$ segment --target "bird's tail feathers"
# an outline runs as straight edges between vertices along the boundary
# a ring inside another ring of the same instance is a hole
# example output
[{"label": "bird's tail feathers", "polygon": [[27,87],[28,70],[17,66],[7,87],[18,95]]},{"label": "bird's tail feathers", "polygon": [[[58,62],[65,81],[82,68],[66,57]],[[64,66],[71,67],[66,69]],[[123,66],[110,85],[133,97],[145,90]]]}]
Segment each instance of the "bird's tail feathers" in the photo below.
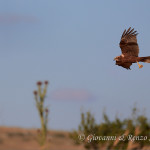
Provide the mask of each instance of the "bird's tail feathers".
[{"label": "bird's tail feathers", "polygon": [[146,56],[148,57],[140,57],[140,60],[141,62],[150,63],[150,56]]}]

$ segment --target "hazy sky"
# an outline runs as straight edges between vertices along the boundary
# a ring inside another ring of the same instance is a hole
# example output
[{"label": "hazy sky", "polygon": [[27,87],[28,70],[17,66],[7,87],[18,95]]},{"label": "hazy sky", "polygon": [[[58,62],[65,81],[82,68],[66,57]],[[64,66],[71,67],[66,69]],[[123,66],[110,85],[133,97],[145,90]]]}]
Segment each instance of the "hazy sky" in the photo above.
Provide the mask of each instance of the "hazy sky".
[{"label": "hazy sky", "polygon": [[121,1],[77,0],[46,0],[42,1],[38,0],[0,0],[0,125],[27,127],[39,127],[40,123],[34,100],[33,91],[36,90],[36,81],[50,80],[50,84],[48,88],[46,103],[50,107],[49,126],[50,129],[58,129],[69,130],[77,128],[80,122],[80,116],[81,110],[86,111],[90,110],[95,115],[98,122],[102,120],[102,113],[105,108],[108,115],[112,120],[118,114],[119,117],[128,117],[135,102],[141,110],[146,109],[146,114],[150,116],[150,85],[150,64],[144,64],[143,68],[139,69],[137,64],[133,64],[130,71],[115,65],[113,58],[121,54],[119,43],[121,35],[124,29],[130,27],[134,27],[138,32],[138,42],[140,50],[140,56],[150,56],[150,50],[149,46],[150,40],[150,1],[132,0]]}]

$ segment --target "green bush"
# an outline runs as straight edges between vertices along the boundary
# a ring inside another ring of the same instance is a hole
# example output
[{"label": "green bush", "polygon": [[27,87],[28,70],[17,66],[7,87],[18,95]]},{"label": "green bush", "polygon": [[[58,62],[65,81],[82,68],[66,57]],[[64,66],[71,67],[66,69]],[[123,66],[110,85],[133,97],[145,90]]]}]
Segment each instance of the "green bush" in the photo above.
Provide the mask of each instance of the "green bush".
[{"label": "green bush", "polygon": [[[128,137],[129,135],[136,136],[146,136],[150,139],[150,123],[148,122],[148,118],[143,114],[138,115],[138,111],[136,107],[135,106],[132,110],[130,118],[121,119],[117,117],[112,121],[111,121],[106,113],[103,113],[103,120],[102,122],[98,124],[96,123],[94,115],[92,115],[90,111],[89,111],[85,113],[81,112],[81,121],[79,125],[78,130],[72,132],[70,137],[74,140],[76,144],[84,144],[85,148],[88,149],[94,149],[94,150],[98,149],[103,146],[107,149],[126,149],[128,145],[129,142]],[[150,145],[150,144],[149,140],[136,140],[136,141],[132,143],[138,143],[140,147],[140,148],[146,145]],[[97,140],[95,139],[101,136],[102,137],[110,136],[113,137],[112,139],[113,140]],[[125,141],[120,141],[120,140],[117,142],[119,136],[121,136],[124,135],[125,139]],[[84,141],[83,139],[81,140],[79,135],[84,135],[82,134],[86,135]],[[89,143],[89,138],[93,139]],[[113,139],[115,136],[116,138],[117,139]],[[91,137],[88,136],[91,135]]]}]

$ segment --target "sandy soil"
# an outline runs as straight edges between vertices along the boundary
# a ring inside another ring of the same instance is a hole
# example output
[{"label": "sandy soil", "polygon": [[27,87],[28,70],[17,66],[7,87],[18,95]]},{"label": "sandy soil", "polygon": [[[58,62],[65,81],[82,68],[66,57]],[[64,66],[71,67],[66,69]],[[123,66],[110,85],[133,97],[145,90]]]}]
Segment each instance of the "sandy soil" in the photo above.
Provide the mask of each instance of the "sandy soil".
[{"label": "sandy soil", "polygon": [[[38,145],[37,138],[37,129],[27,129],[12,127],[0,127],[0,150],[40,150],[40,146]],[[48,150],[85,150],[83,146],[84,145],[75,145],[72,139],[70,139],[69,134],[69,132],[65,131],[49,131],[48,134],[48,146],[47,144]]]}]

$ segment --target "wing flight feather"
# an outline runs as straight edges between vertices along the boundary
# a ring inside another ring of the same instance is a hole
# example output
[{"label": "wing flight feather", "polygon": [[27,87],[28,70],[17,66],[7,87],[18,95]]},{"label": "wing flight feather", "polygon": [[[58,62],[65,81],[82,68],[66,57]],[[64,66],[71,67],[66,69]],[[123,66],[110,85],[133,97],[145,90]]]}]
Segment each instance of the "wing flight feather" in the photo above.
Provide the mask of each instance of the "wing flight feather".
[{"label": "wing flight feather", "polygon": [[124,30],[124,31],[121,37],[120,43],[120,47],[123,55],[132,56],[138,56],[139,52],[139,49],[136,36],[138,35],[137,31],[134,31],[134,29],[135,28],[131,29],[131,26],[128,30]]}]

